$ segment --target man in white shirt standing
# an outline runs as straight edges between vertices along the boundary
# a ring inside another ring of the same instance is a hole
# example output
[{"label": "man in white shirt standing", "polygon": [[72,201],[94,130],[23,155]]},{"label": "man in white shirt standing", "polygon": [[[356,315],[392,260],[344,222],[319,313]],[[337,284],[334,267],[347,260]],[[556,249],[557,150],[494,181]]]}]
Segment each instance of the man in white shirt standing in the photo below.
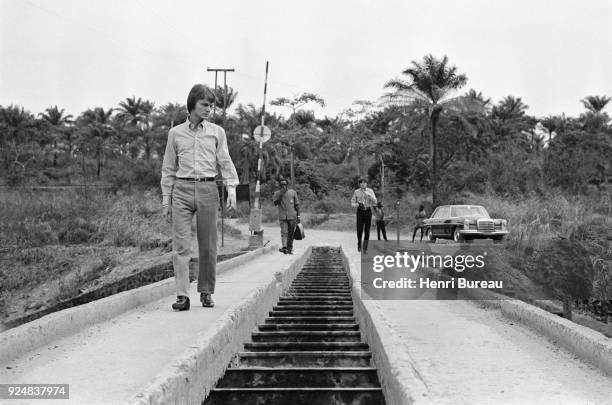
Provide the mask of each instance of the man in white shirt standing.
[{"label": "man in white shirt standing", "polygon": [[199,261],[198,290],[203,307],[214,307],[212,295],[215,291],[217,251],[217,217],[219,202],[219,195],[215,179],[218,166],[228,191],[227,208],[236,208],[236,186],[239,182],[237,172],[229,154],[227,139],[224,129],[208,121],[215,98],[211,89],[201,84],[195,84],[189,93],[187,100],[188,117],[187,121],[170,129],[163,162],[161,180],[163,213],[168,221],[172,221],[173,239],[173,264],[177,290],[177,301],[171,306],[175,310],[190,310],[189,289],[189,264],[191,253],[191,222],[195,214]]},{"label": "man in white shirt standing", "polygon": [[363,252],[367,253],[372,215],[372,209],[377,203],[376,197],[372,189],[367,188],[367,180],[364,178],[359,178],[359,188],[355,190],[351,200],[351,206],[357,208],[356,214],[358,249],[360,253],[362,250],[362,233],[363,235]]}]

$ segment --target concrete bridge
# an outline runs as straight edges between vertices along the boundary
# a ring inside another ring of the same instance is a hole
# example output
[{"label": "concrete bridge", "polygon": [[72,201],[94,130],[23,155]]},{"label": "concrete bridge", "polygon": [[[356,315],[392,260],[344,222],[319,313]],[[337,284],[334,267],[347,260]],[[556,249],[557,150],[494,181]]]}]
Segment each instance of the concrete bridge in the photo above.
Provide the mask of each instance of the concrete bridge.
[{"label": "concrete bridge", "polygon": [[[367,347],[386,404],[612,404],[612,340],[603,335],[527,304],[515,301],[362,300],[360,285],[360,258],[352,233],[308,230],[306,240],[298,242],[295,255],[282,255],[274,248],[280,238],[278,228],[265,228],[265,236],[273,241],[267,247],[224,262],[219,267],[215,307],[211,309],[193,305],[190,311],[176,313],[169,310],[174,298],[174,280],[170,279],[52,314],[0,334],[0,384],[70,384],[70,400],[48,400],[52,404],[68,403],[81,404],[199,404],[208,396],[229,365],[237,365],[237,354],[251,347],[264,347],[252,344],[257,328],[290,290],[301,290],[298,273],[313,254],[313,246],[339,246],[338,260],[348,277],[348,294],[352,300],[352,312],[361,335],[352,346]],[[46,400],[6,400],[0,403],[41,404]],[[197,303],[197,294],[192,284],[191,298]],[[331,297],[338,302],[345,298]]]}]

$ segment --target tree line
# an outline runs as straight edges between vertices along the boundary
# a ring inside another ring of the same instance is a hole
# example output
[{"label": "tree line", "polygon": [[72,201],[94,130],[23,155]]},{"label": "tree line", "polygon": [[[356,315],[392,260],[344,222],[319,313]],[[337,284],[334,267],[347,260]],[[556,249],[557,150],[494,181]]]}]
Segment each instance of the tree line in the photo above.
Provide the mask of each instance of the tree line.
[{"label": "tree line", "polygon": [[[272,139],[264,145],[261,179],[265,184],[281,175],[295,177],[295,185],[314,199],[324,197],[333,189],[351,189],[355,184],[357,177],[367,175],[378,192],[398,196],[407,190],[430,193],[434,205],[446,201],[459,191],[468,190],[478,193],[490,191],[504,196],[515,197],[557,188],[569,193],[582,193],[610,182],[612,177],[612,129],[609,116],[604,110],[610,100],[608,96],[587,95],[580,101],[586,110],[573,118],[562,114],[540,117],[530,116],[528,105],[519,97],[510,94],[495,104],[481,92],[473,89],[464,90],[469,78],[444,58],[427,55],[402,71],[400,78],[389,80],[384,86],[387,91],[377,102],[360,100],[336,116],[319,119],[307,108],[315,103],[324,106],[326,102],[315,93],[305,93],[291,98],[279,97],[270,104],[289,108],[290,116],[266,113],[265,122],[272,130]],[[139,184],[157,186],[168,130],[187,118],[186,105],[178,103],[168,103],[158,107],[153,102],[133,96],[119,102],[116,108],[93,107],[74,117],[58,106],[51,106],[37,116],[18,105],[0,106],[0,175],[8,185],[110,182],[120,187]],[[253,182],[257,174],[258,145],[251,135],[261,120],[261,109],[252,104],[239,104],[225,118],[220,114],[224,104],[231,109],[238,93],[230,88],[226,96],[221,88],[215,90],[217,114],[211,119],[226,128],[231,154],[243,183]]]}]

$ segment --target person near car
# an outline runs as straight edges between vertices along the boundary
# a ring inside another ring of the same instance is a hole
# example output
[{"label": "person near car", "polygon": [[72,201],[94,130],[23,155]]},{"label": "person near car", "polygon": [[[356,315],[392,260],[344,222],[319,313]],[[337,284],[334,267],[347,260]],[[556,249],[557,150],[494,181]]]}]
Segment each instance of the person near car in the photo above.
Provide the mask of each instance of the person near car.
[{"label": "person near car", "polygon": [[191,257],[192,233],[191,228],[193,216],[196,218],[196,233],[199,257],[197,290],[200,294],[200,301],[204,307],[214,307],[212,296],[215,290],[217,253],[217,220],[219,201],[219,195],[215,177],[221,173],[228,191],[228,208],[236,208],[236,186],[239,182],[237,172],[229,154],[226,134],[223,128],[208,121],[215,98],[214,94],[210,88],[202,84],[197,84],[192,87],[187,97],[188,120],[169,130],[161,172],[161,181],[163,214],[172,225],[173,241],[173,252],[172,256],[177,292],[177,301],[172,304],[172,308],[179,311],[190,310],[189,289],[189,264]]},{"label": "person near car", "polygon": [[416,221],[416,225],[414,231],[413,230],[412,242],[414,242],[415,237],[418,230],[420,230],[420,241],[422,241],[425,228],[425,224],[424,221],[427,217],[427,213],[426,213],[424,205],[420,205],[419,210],[415,217]]},{"label": "person near car", "polygon": [[[367,180],[364,178],[360,178],[358,184],[359,184],[359,188],[355,190],[351,199],[351,206],[357,209],[356,212],[356,227],[358,243],[358,251],[361,252],[363,246],[363,252],[367,254],[372,215],[372,207],[377,206],[377,200],[374,191],[367,187]],[[362,235],[363,237],[363,245],[362,242]]]},{"label": "person near car", "polygon": [[381,232],[385,241],[387,241],[386,231],[385,224],[385,215],[383,205],[381,201],[378,201],[376,206],[374,208],[374,214],[376,223],[377,235],[378,240],[381,240]]},{"label": "person near car", "polygon": [[300,219],[299,210],[299,199],[296,191],[288,187],[288,181],[284,178],[279,179],[280,189],[273,194],[273,203],[278,207],[278,211],[281,233],[282,247],[278,250],[285,254],[293,254],[293,243],[295,228]]}]

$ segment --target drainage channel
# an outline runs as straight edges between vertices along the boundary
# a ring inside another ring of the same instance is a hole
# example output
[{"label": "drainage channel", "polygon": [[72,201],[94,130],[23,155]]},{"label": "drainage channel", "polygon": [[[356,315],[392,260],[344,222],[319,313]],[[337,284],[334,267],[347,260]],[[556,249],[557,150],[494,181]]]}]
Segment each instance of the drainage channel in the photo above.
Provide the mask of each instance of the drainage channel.
[{"label": "drainage channel", "polygon": [[236,364],[231,365],[203,404],[208,405],[286,404],[297,405],[329,404],[338,405],[381,405],[385,404],[382,390],[375,367],[371,364],[371,352],[367,343],[362,342],[360,332],[354,316],[349,279],[343,267],[339,249],[320,247],[314,248],[310,257],[286,293],[282,296],[265,321],[252,336],[252,342],[244,344],[245,351],[239,353]]}]

